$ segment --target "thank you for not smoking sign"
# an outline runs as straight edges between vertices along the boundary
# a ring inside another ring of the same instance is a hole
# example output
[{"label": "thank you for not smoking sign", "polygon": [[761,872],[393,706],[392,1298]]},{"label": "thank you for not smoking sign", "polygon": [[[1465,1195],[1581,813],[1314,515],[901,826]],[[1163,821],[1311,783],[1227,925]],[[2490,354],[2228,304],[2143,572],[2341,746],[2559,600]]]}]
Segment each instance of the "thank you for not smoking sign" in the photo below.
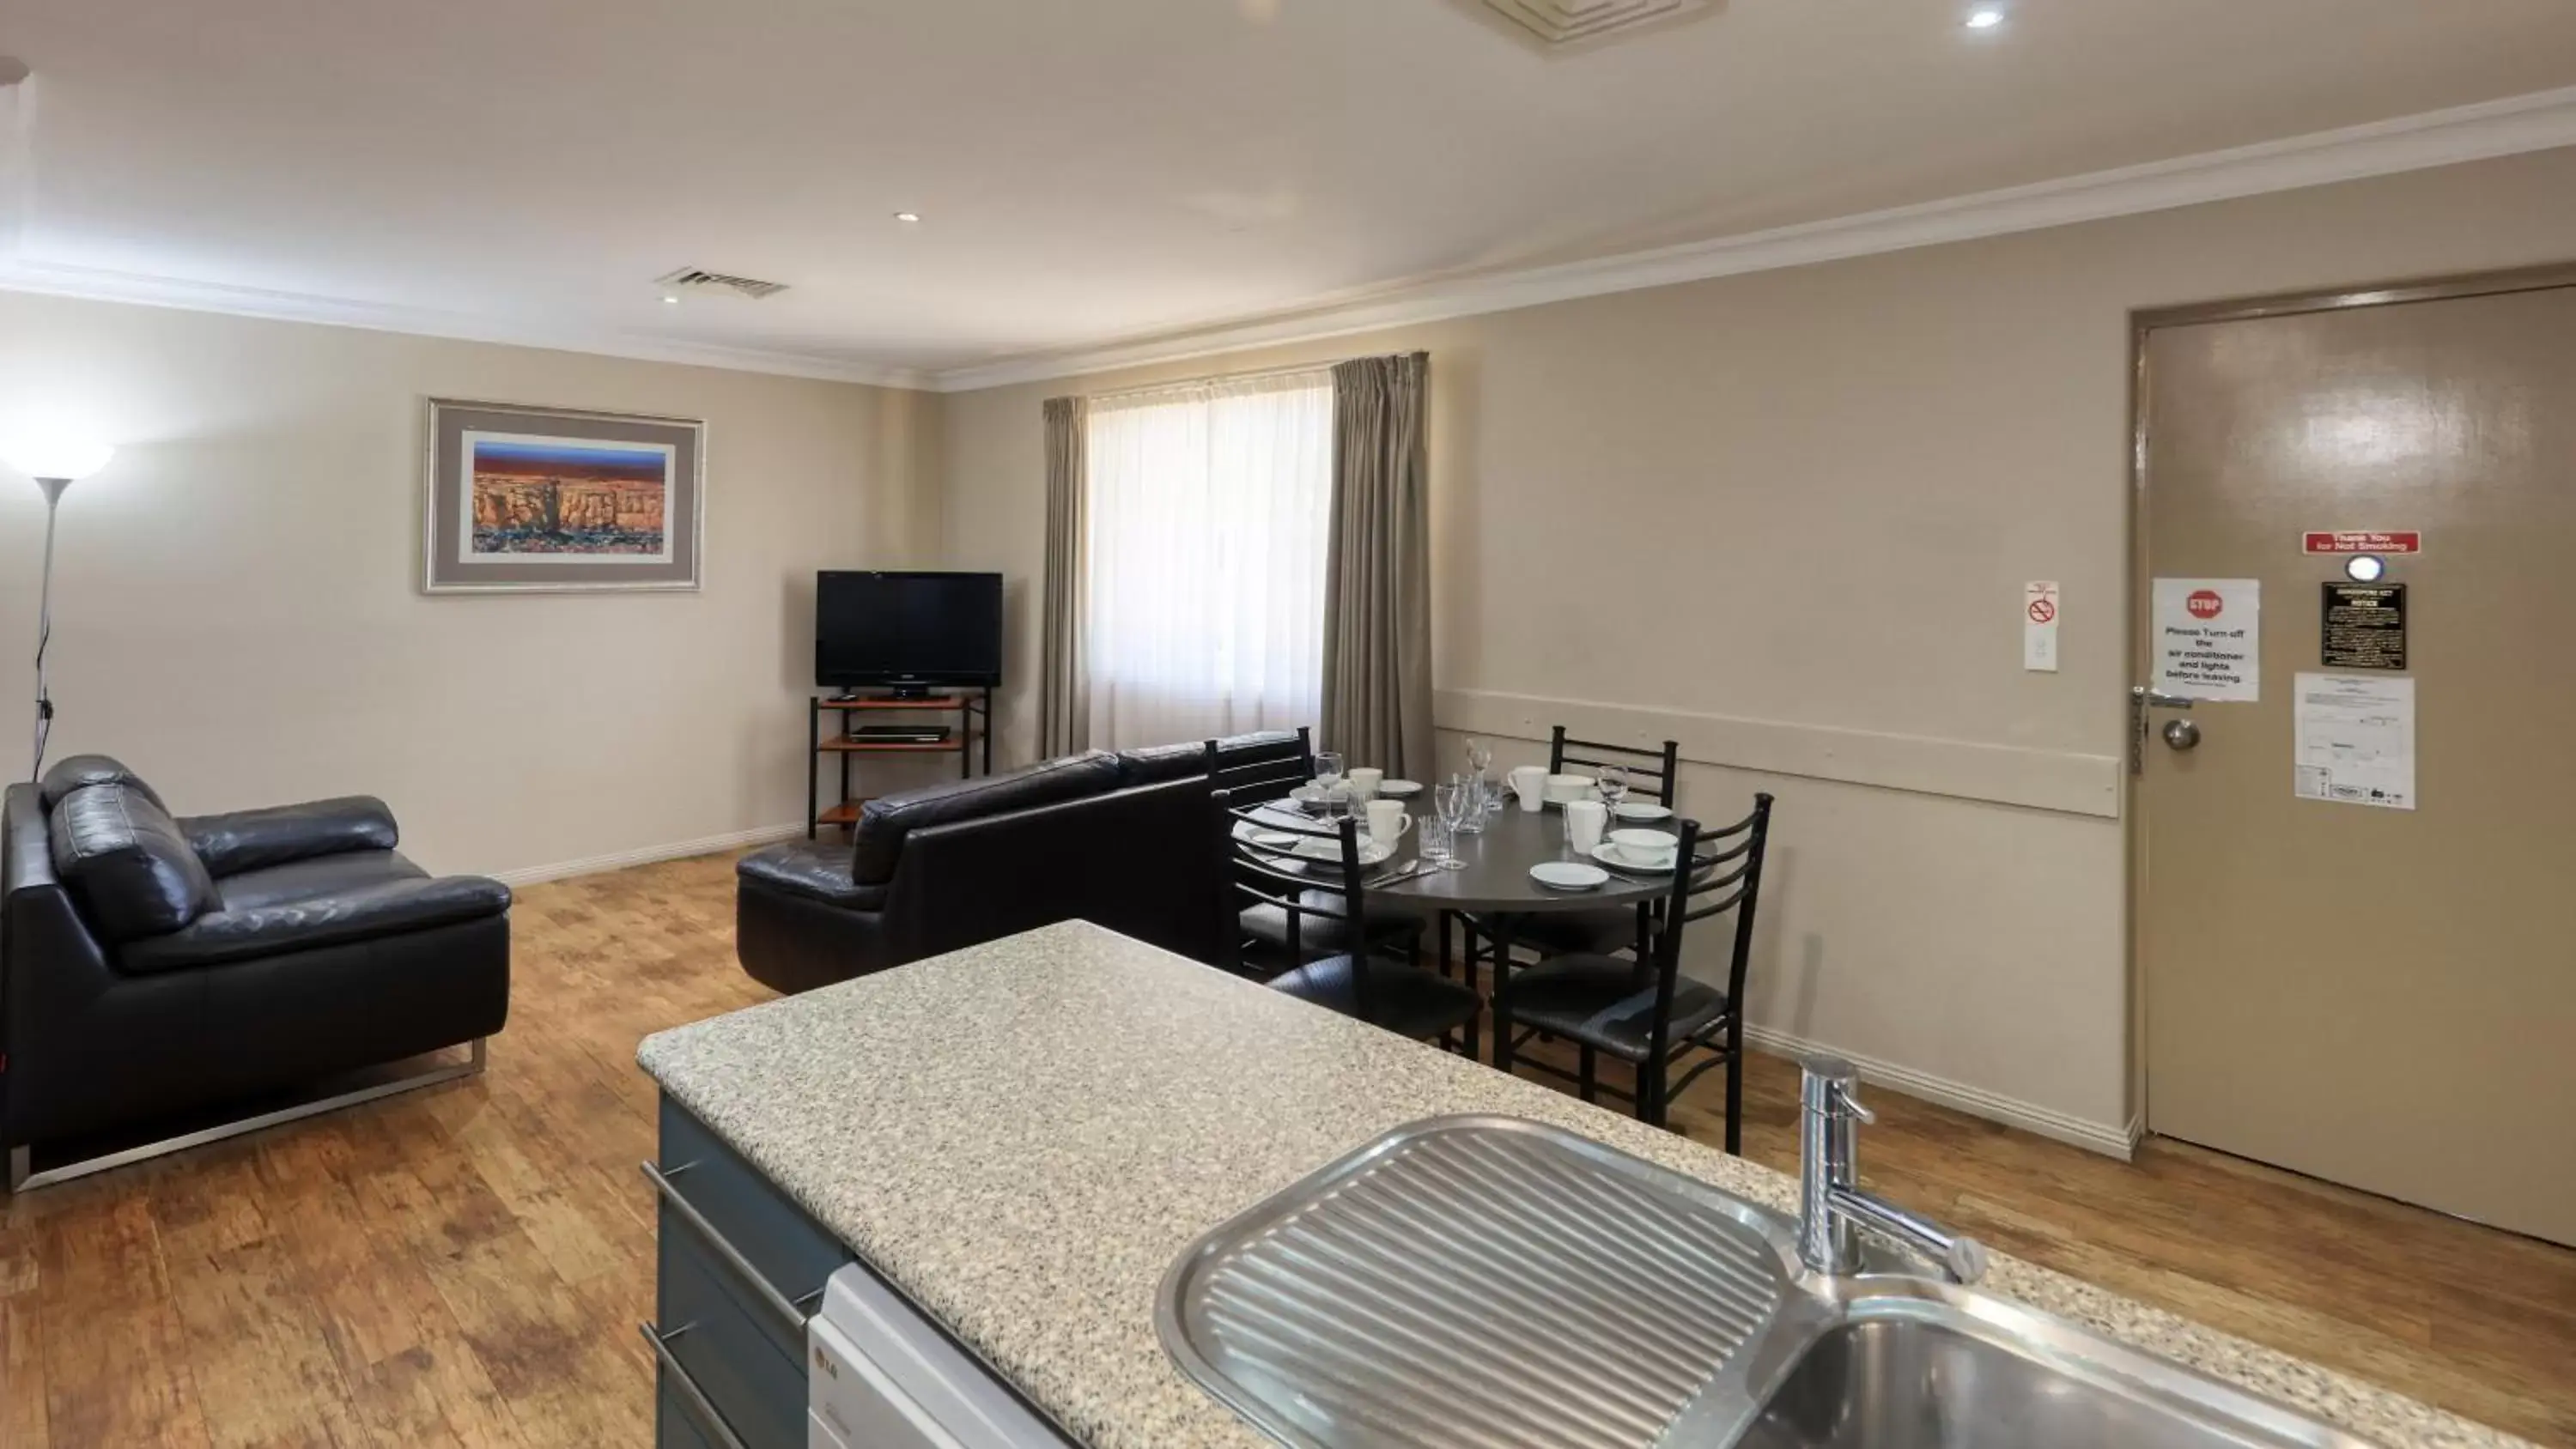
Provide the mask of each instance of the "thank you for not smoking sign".
[{"label": "thank you for not smoking sign", "polygon": [[2259,700],[2261,581],[2250,579],[2154,579],[2151,606],[2156,662],[2155,687],[2162,692],[2203,701],[2253,702]]}]

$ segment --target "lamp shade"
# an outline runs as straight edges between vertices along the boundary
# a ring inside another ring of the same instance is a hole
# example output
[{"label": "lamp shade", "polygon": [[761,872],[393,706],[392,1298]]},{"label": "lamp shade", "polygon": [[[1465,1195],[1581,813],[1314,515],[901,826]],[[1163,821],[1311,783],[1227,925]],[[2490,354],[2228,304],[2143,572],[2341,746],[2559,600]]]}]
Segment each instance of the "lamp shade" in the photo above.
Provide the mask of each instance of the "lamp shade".
[{"label": "lamp shade", "polygon": [[0,439],[0,462],[34,478],[79,481],[103,469],[113,456],[114,448],[106,443],[71,437],[24,436]]}]

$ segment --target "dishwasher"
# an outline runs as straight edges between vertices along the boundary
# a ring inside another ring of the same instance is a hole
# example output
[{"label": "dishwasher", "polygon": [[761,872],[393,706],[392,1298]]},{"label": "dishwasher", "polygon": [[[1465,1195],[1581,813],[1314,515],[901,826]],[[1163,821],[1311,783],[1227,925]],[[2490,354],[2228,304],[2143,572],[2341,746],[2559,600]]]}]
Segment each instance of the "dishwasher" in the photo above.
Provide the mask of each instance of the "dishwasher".
[{"label": "dishwasher", "polygon": [[858,1263],[832,1274],[820,1310],[808,1321],[809,1379],[808,1449],[1063,1449],[1067,1441],[969,1354]]}]

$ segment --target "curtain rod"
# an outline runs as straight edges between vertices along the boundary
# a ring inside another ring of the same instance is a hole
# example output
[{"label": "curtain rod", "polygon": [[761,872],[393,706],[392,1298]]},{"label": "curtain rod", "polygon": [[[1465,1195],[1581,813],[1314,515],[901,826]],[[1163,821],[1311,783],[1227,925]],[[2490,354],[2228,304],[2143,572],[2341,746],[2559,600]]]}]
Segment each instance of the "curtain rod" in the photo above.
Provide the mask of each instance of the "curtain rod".
[{"label": "curtain rod", "polygon": [[1173,380],[1168,382],[1085,395],[1090,402],[1112,402],[1164,392],[1178,391],[1227,383],[1254,381],[1313,373],[1329,374],[1336,360],[1252,370]]}]

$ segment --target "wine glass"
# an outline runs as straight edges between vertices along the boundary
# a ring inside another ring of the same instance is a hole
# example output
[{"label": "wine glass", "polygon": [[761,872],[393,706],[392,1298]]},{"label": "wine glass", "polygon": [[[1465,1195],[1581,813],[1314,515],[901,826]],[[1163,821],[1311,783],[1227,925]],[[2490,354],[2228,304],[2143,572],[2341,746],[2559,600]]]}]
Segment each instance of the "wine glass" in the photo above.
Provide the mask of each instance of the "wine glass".
[{"label": "wine glass", "polygon": [[1630,789],[1630,778],[1626,767],[1612,764],[1599,767],[1595,782],[1597,791],[1611,818],[1616,820],[1618,807]]},{"label": "wine glass", "polygon": [[1329,787],[1339,782],[1344,774],[1343,756],[1338,751],[1317,751],[1313,757],[1314,779],[1318,787]]},{"label": "wine glass", "polygon": [[1499,811],[1504,807],[1499,795],[1485,788],[1493,758],[1491,744],[1480,737],[1471,737],[1464,744],[1474,779],[1486,799],[1484,808],[1489,811]]},{"label": "wine glass", "polygon": [[1457,868],[1462,862],[1456,851],[1456,838],[1460,824],[1478,803],[1478,794],[1474,780],[1466,776],[1452,775],[1434,789],[1434,807],[1446,847],[1437,863],[1443,868]]}]

